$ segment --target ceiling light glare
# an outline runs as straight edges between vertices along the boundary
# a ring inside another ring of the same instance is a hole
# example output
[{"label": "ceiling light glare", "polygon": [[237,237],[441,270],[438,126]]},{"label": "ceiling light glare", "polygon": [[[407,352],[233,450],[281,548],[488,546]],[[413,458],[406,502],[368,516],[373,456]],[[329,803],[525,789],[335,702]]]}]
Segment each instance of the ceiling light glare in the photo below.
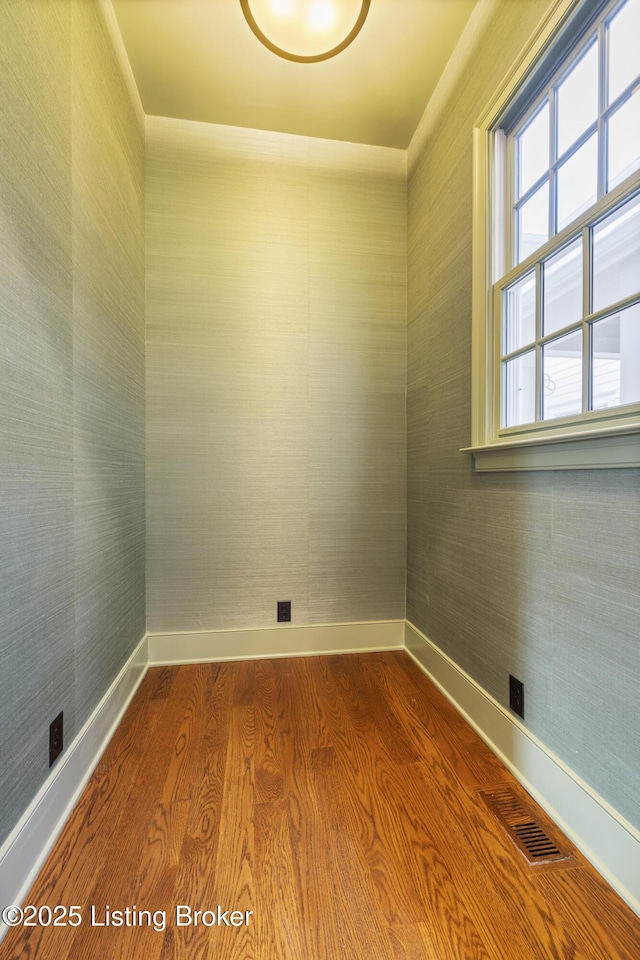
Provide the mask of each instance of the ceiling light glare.
[{"label": "ceiling light glare", "polygon": [[352,43],[362,28],[369,12],[371,0],[286,0],[239,0],[242,11],[249,26],[255,35],[266,48],[282,58],[299,63],[314,63],[334,57]]},{"label": "ceiling light glare", "polygon": [[308,21],[313,30],[324,31],[331,29],[334,25],[336,21],[336,13],[335,4],[324,0],[318,0],[310,5],[308,13]]},{"label": "ceiling light glare", "polygon": [[295,5],[293,0],[270,0],[270,8],[276,16],[283,17],[291,17],[294,13]]}]

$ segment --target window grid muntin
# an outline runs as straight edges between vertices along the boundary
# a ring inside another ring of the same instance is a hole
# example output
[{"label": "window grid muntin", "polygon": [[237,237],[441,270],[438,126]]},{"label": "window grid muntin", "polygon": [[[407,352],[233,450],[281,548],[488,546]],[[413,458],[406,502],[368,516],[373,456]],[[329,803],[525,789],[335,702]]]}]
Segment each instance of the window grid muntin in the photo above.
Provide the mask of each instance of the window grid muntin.
[{"label": "window grid muntin", "polygon": [[[558,107],[559,95],[559,89],[583,58],[587,56],[592,46],[600,41],[599,29],[596,29],[592,32],[587,34],[585,38],[574,51],[574,55],[566,67],[562,66],[552,83],[549,94],[554,104],[555,119],[554,142],[554,149],[551,159],[552,164],[560,162],[563,157],[567,157],[574,152],[578,140],[582,140],[585,135],[584,131],[568,144],[562,154],[558,155],[559,135],[559,111]],[[589,124],[587,129],[593,130],[596,126],[602,110],[602,102],[600,98],[600,74],[602,67],[600,49],[598,45],[598,112],[596,118]]]},{"label": "window grid muntin", "polygon": [[561,159],[556,162],[553,174],[554,190],[552,213],[553,221],[553,229],[550,233],[550,238],[554,237],[563,229],[572,225],[578,218],[580,214],[591,208],[601,198],[598,194],[601,178],[599,166],[600,158],[599,141],[596,142],[597,165],[596,170],[596,197],[594,201],[574,214],[571,220],[559,227],[558,204],[558,173],[597,133],[597,124],[592,124],[582,136],[578,139]]},{"label": "window grid muntin", "polygon": [[606,109],[604,116],[604,134],[603,132],[605,155],[605,160],[606,168],[604,173],[605,179],[605,189],[609,179],[608,160],[608,150],[609,122],[619,109],[635,95],[640,96],[640,73],[615,101]]},{"label": "window grid muntin", "polygon": [[[514,177],[515,187],[514,197],[517,203],[521,204],[526,196],[528,196],[535,191],[536,187],[548,176],[549,166],[549,161],[546,168],[540,175],[536,181],[531,185],[521,195],[521,163],[520,150],[518,145],[515,155],[516,160],[514,169],[515,173]],[[509,137],[514,142],[524,135],[529,127],[535,122],[539,115],[548,104],[548,96],[539,100],[536,107],[519,128],[518,137]]]},{"label": "window grid muntin", "polygon": [[[640,83],[640,71],[611,104],[607,104],[608,88],[609,25],[627,0],[612,0],[608,10],[603,11],[598,22],[589,29],[572,51],[570,59],[559,67],[538,97],[507,133],[507,140],[511,146],[507,159],[511,171],[507,181],[507,209],[511,211],[508,224],[507,269],[518,266],[518,214],[521,207],[545,182],[549,181],[549,241],[557,235],[557,169],[575,154],[594,132],[598,133],[597,202],[607,194],[607,120],[631,96]],[[558,88],[586,53],[594,42],[598,42],[598,118],[565,151],[561,156],[557,156],[557,110]],[[549,167],[527,191],[522,197],[518,196],[519,182],[519,138],[544,107],[546,100],[550,104],[550,148]]]},{"label": "window grid muntin", "polygon": [[[610,46],[609,41],[611,35],[609,29],[611,23],[626,4],[626,0],[617,0],[612,5],[611,11],[602,18],[603,25],[606,30],[607,40],[607,65],[606,80],[608,85],[609,71],[609,66]],[[620,95],[637,85],[640,76],[637,73],[635,79],[631,81],[623,91],[620,91]],[[606,96],[608,99],[609,93],[608,86],[607,85]]]},{"label": "window grid muntin", "polygon": [[591,328],[588,324],[588,319],[591,313],[593,300],[593,225],[585,225],[581,230],[582,242],[583,270],[583,324],[585,328],[584,332],[583,347],[589,352],[586,360],[584,382],[583,410],[591,412],[592,388],[593,377],[592,375]]},{"label": "window grid muntin", "polygon": [[541,408],[538,412],[539,416],[538,422],[556,422],[562,418],[558,416],[548,416],[545,411],[546,387],[545,360],[547,355],[546,348],[557,342],[580,334],[580,362],[581,366],[580,387],[580,400],[581,408],[578,413],[568,415],[564,419],[582,415],[586,412],[584,408],[584,382],[585,378],[584,359],[585,352],[584,347],[584,333],[582,321],[563,333],[555,334],[540,345],[541,349],[541,367],[538,378],[541,382]]},{"label": "window grid muntin", "polygon": [[[517,433],[535,426],[570,423],[585,419],[603,419],[603,409],[593,410],[593,366],[592,329],[595,322],[617,314],[629,307],[640,303],[640,290],[621,300],[593,312],[593,243],[594,231],[598,224],[640,195],[637,185],[633,190],[623,192],[602,210],[592,213],[580,229],[567,230],[559,243],[552,245],[552,237],[537,253],[534,264],[528,257],[526,269],[515,269],[496,285],[496,313],[500,392],[500,434]],[[545,345],[578,330],[582,330],[582,410],[580,414],[561,418],[544,419],[543,398],[543,350]],[[544,264],[570,245],[581,237],[583,273],[583,315],[581,319],[543,336]],[[535,399],[536,420],[514,427],[506,427],[507,418],[506,363],[533,350],[536,354]],[[530,272],[535,271],[536,342],[531,341],[510,352],[505,352],[506,309],[508,290]],[[607,416],[620,416],[639,405],[633,403],[606,408]]]},{"label": "window grid muntin", "polygon": [[[570,159],[598,130],[598,125],[595,120],[574,142],[567,150],[551,163],[550,167],[533,183],[521,197],[516,200],[513,206],[516,211],[526,203],[537,190],[544,185],[546,181],[550,179],[550,174],[554,173]],[[605,111],[608,115],[604,118],[608,120],[608,116],[616,112],[615,108]],[[556,232],[555,227],[549,236],[553,236]],[[550,225],[553,224],[553,218],[550,218]],[[621,105],[616,102],[616,108]]]},{"label": "window grid muntin", "polygon": [[[502,357],[500,363],[501,398],[500,407],[500,435],[506,435],[521,432],[532,428],[551,425],[556,426],[591,420],[609,419],[613,417],[623,417],[631,411],[638,409],[638,403],[622,404],[613,407],[593,409],[593,356],[592,337],[593,325],[599,321],[618,315],[628,308],[640,304],[640,292],[636,295],[600,311],[545,338]],[[542,352],[546,344],[578,331],[582,331],[582,413],[575,415],[561,418],[543,419],[543,375]],[[531,351],[534,348],[536,356],[535,401],[536,420],[514,427],[503,426],[507,418],[507,395],[505,389],[506,363]],[[602,415],[606,409],[606,418]]]},{"label": "window grid muntin", "polygon": [[593,43],[600,42],[600,26],[592,28],[574,50],[570,60],[558,70],[546,89],[523,119],[508,137],[516,144],[516,154],[519,148],[519,138],[540,110],[544,108],[545,101],[549,102],[549,167],[524,195],[511,204],[511,230],[514,241],[511,245],[510,266],[518,265],[520,252],[518,248],[519,227],[519,212],[524,203],[547,181],[549,182],[549,211],[548,234],[549,240],[557,235],[557,170],[574,155],[594,133],[598,133],[597,202],[603,195],[600,190],[605,181],[601,165],[604,157],[601,141],[603,124],[602,81],[603,60],[601,47],[599,47],[598,66],[599,101],[597,118],[565,150],[562,154],[558,156],[558,88],[586,54]]},{"label": "window grid muntin", "polygon": [[[594,133],[598,132],[599,144],[603,154],[599,164],[599,174],[603,178],[599,187],[598,200],[607,193],[605,184],[606,174],[606,136],[607,122],[619,109],[637,91],[640,84],[640,74],[639,74],[612,103],[604,108],[597,121],[593,122],[563,153],[554,160],[550,162],[550,166],[531,184],[523,194],[515,199],[512,205],[513,209],[517,211],[549,178],[551,172],[555,171],[574,155]],[[517,183],[519,172],[516,162],[515,178]],[[544,101],[537,106],[544,106]],[[514,196],[518,193],[516,189]]]},{"label": "window grid muntin", "polygon": [[[558,108],[557,89],[552,86],[548,95],[550,107],[549,164],[549,203],[548,226],[548,236],[550,240],[556,233],[555,226],[557,218],[556,214],[557,176],[557,170],[554,165],[557,154],[558,134]],[[516,251],[516,257],[519,257],[519,251]],[[516,212],[516,220],[518,215]]]},{"label": "window grid muntin", "polygon": [[[530,106],[506,134],[505,206],[508,212],[504,264],[509,264],[506,275],[496,285],[494,301],[494,347],[499,368],[495,406],[499,435],[529,432],[534,428],[557,427],[583,422],[620,418],[640,408],[636,402],[605,409],[593,410],[593,365],[592,332],[594,323],[640,302],[640,293],[593,313],[593,230],[598,223],[635,196],[640,175],[637,168],[623,181],[608,191],[608,120],[640,88],[640,72],[608,105],[609,47],[609,25],[627,0],[612,0],[584,35]],[[542,352],[544,344],[578,329],[582,329],[582,414],[544,421],[542,391]],[[542,285],[542,264],[581,235],[582,240],[583,284],[583,318],[545,337],[541,336],[543,294]],[[598,117],[561,155],[557,156],[558,130],[558,88],[595,41],[598,45]],[[597,132],[597,198],[593,205],[557,232],[557,170]],[[534,266],[536,272],[536,341],[508,354],[502,354],[503,326],[507,289]],[[506,427],[505,362],[534,348],[536,356],[536,421],[511,428]],[[518,197],[520,168],[518,139],[549,102],[549,166],[522,196]],[[549,182],[549,224],[548,239],[518,264],[518,211],[545,183]]]},{"label": "window grid muntin", "polygon": [[607,21],[603,20],[598,26],[597,30],[599,49],[599,76],[598,80],[599,98],[597,127],[598,131],[598,199],[606,194],[608,178],[607,163],[607,133],[608,127],[605,115],[607,109],[608,93],[607,84],[608,80],[609,44],[609,31],[606,25]]},{"label": "window grid muntin", "polygon": [[543,417],[543,384],[541,373],[543,362],[543,353],[541,339],[543,330],[544,276],[542,261],[537,261],[535,269],[536,288],[535,292],[536,302],[536,333],[535,356],[535,422],[540,422]]}]

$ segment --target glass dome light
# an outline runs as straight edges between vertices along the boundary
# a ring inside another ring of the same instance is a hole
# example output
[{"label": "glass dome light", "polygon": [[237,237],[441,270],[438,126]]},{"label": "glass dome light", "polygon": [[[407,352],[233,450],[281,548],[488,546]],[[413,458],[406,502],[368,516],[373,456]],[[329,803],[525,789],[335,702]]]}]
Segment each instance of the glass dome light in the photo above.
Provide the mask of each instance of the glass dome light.
[{"label": "glass dome light", "polygon": [[240,0],[242,11],[253,33],[271,51],[281,57],[294,62],[311,63],[329,59],[344,50],[356,37],[362,28],[369,11],[371,0]]}]

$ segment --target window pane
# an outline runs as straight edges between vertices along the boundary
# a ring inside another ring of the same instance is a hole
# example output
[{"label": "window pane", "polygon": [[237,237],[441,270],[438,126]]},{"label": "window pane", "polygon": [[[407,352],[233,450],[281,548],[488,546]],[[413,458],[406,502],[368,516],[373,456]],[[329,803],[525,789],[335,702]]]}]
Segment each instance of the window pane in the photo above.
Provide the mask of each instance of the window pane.
[{"label": "window pane", "polygon": [[549,119],[549,106],[547,102],[517,139],[518,163],[518,182],[517,197],[522,196],[542,175],[549,167],[549,136],[550,132]]},{"label": "window pane", "polygon": [[582,242],[580,236],[574,241],[543,264],[543,287],[544,291],[543,314],[543,335],[547,336],[582,319]]},{"label": "window pane", "polygon": [[630,99],[626,100],[623,104],[610,118],[608,122],[608,177],[607,190],[609,191],[628,176],[640,166],[640,89]]},{"label": "window pane", "polygon": [[593,228],[593,312],[601,310],[640,291],[640,195],[637,195]]},{"label": "window pane", "polygon": [[522,261],[536,250],[548,239],[549,201],[549,186],[547,181],[535,194],[520,207],[517,214],[518,224],[518,263]]},{"label": "window pane", "polygon": [[532,350],[504,364],[505,403],[504,408],[504,426],[509,427],[535,422],[535,350]]},{"label": "window pane", "polygon": [[557,180],[557,230],[561,230],[589,207],[597,201],[597,135],[593,135],[585,144],[558,169]]},{"label": "window pane", "polygon": [[612,103],[640,72],[640,45],[638,41],[640,34],[640,0],[628,0],[609,25],[609,90],[608,103]]},{"label": "window pane", "polygon": [[505,353],[510,353],[534,342],[536,337],[535,296],[535,274],[533,271],[506,290],[506,296]]},{"label": "window pane", "polygon": [[593,403],[593,410],[640,402],[640,305],[637,304],[617,314],[592,324]]},{"label": "window pane", "polygon": [[598,118],[598,44],[594,43],[558,87],[558,158]]},{"label": "window pane", "polygon": [[543,346],[543,420],[575,415],[582,413],[582,329]]}]

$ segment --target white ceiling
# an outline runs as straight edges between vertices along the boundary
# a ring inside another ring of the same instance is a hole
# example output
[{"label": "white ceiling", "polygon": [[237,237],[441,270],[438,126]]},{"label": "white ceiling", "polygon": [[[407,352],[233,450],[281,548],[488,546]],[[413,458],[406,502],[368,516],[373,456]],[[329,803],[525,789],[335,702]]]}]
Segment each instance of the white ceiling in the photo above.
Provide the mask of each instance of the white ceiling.
[{"label": "white ceiling", "polygon": [[372,0],[369,15],[359,36],[347,49],[331,60],[310,64],[290,62],[274,55],[256,39],[245,20],[238,0],[112,0],[146,114],[156,115],[402,148],[406,148],[444,68],[477,0]]}]

